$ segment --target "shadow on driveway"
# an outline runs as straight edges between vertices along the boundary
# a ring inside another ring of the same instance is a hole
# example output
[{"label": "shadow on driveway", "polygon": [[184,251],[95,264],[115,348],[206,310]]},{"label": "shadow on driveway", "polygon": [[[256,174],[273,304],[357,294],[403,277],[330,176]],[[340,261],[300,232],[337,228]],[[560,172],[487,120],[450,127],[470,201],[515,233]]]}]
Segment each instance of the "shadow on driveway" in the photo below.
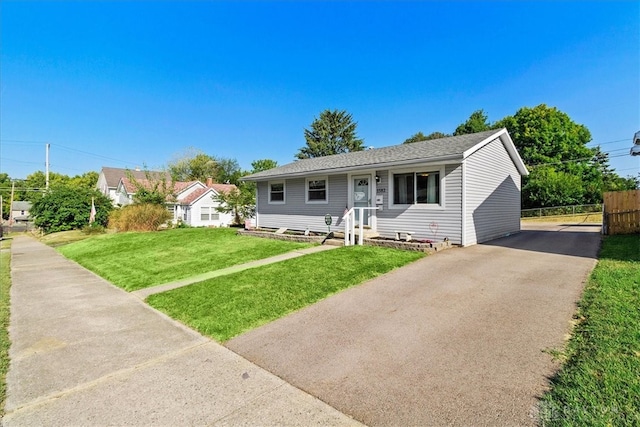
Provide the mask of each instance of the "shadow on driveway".
[{"label": "shadow on driveway", "polygon": [[492,246],[529,251],[597,259],[600,237],[601,224],[574,224],[540,223],[525,224],[521,232],[511,236],[490,241],[480,244],[484,246]]}]

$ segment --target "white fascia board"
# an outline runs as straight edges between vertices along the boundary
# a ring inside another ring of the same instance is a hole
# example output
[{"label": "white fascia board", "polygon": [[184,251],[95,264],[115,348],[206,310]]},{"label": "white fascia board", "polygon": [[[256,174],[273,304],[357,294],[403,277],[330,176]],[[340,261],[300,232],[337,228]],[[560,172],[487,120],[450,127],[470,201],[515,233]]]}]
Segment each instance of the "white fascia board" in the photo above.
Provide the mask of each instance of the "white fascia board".
[{"label": "white fascia board", "polygon": [[296,178],[320,175],[330,175],[347,174],[351,172],[361,172],[394,169],[400,167],[409,166],[417,164],[424,165],[435,165],[458,164],[464,158],[460,155],[446,156],[436,158],[422,159],[418,159],[370,164],[359,166],[347,167],[336,169],[326,169],[276,175],[272,175],[267,177],[251,178],[250,179],[240,178],[245,181],[256,181],[254,182],[282,179]]}]

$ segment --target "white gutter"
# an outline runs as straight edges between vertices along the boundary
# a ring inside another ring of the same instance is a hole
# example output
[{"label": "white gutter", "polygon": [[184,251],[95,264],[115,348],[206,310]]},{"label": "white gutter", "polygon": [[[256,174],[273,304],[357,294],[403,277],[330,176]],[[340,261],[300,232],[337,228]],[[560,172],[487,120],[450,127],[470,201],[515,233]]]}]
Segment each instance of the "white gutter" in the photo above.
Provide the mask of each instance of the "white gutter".
[{"label": "white gutter", "polygon": [[313,170],[308,171],[265,176],[253,178],[249,177],[244,177],[240,180],[247,181],[263,181],[267,180],[288,178],[305,177],[312,175],[333,175],[346,173],[355,171],[370,170],[386,170],[393,167],[413,165],[414,164],[428,165],[457,164],[463,159],[462,155],[458,154],[452,156],[444,156],[436,158],[422,159],[415,159],[400,161],[378,163],[340,168],[329,168]]}]

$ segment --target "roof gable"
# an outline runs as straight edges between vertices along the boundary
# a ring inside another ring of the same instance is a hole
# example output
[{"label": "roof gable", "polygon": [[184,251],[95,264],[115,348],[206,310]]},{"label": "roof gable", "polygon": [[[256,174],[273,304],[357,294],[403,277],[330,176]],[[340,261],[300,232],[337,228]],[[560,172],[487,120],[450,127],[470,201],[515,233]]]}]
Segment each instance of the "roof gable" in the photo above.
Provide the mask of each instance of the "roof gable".
[{"label": "roof gable", "polygon": [[[514,146],[505,128],[470,134],[462,135],[404,144],[395,145],[387,147],[300,160],[272,169],[247,176],[242,179],[257,181],[283,177],[307,176],[311,174],[321,174],[334,173],[376,167],[383,167],[424,162],[454,160],[462,160],[466,153],[473,154],[472,149],[480,144],[487,143],[500,137],[506,148],[505,140]],[[514,147],[510,154],[515,163],[521,160]],[[523,163],[518,171],[527,174]]]},{"label": "roof gable", "polygon": [[179,203],[186,205],[190,205],[194,203],[209,193],[216,195],[222,193],[227,193],[236,189],[237,187],[232,184],[212,184],[208,187],[200,188],[190,193],[183,198],[178,197]]}]

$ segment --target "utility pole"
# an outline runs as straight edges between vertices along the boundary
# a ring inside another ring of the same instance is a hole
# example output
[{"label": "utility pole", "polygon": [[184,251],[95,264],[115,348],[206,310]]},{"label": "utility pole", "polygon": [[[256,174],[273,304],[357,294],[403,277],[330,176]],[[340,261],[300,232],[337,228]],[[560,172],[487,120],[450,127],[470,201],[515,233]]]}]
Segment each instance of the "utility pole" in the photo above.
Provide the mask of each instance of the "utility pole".
[{"label": "utility pole", "polygon": [[48,142],[46,145],[46,157],[45,164],[46,186],[46,190],[50,189],[49,188],[49,155],[50,145]]},{"label": "utility pole", "polygon": [[0,226],[3,222],[3,197],[0,193]]},{"label": "utility pole", "polygon": [[9,224],[10,228],[13,224],[13,208],[12,210],[13,205],[14,193],[15,185],[15,181],[12,181],[12,186],[10,200],[10,205]]}]

